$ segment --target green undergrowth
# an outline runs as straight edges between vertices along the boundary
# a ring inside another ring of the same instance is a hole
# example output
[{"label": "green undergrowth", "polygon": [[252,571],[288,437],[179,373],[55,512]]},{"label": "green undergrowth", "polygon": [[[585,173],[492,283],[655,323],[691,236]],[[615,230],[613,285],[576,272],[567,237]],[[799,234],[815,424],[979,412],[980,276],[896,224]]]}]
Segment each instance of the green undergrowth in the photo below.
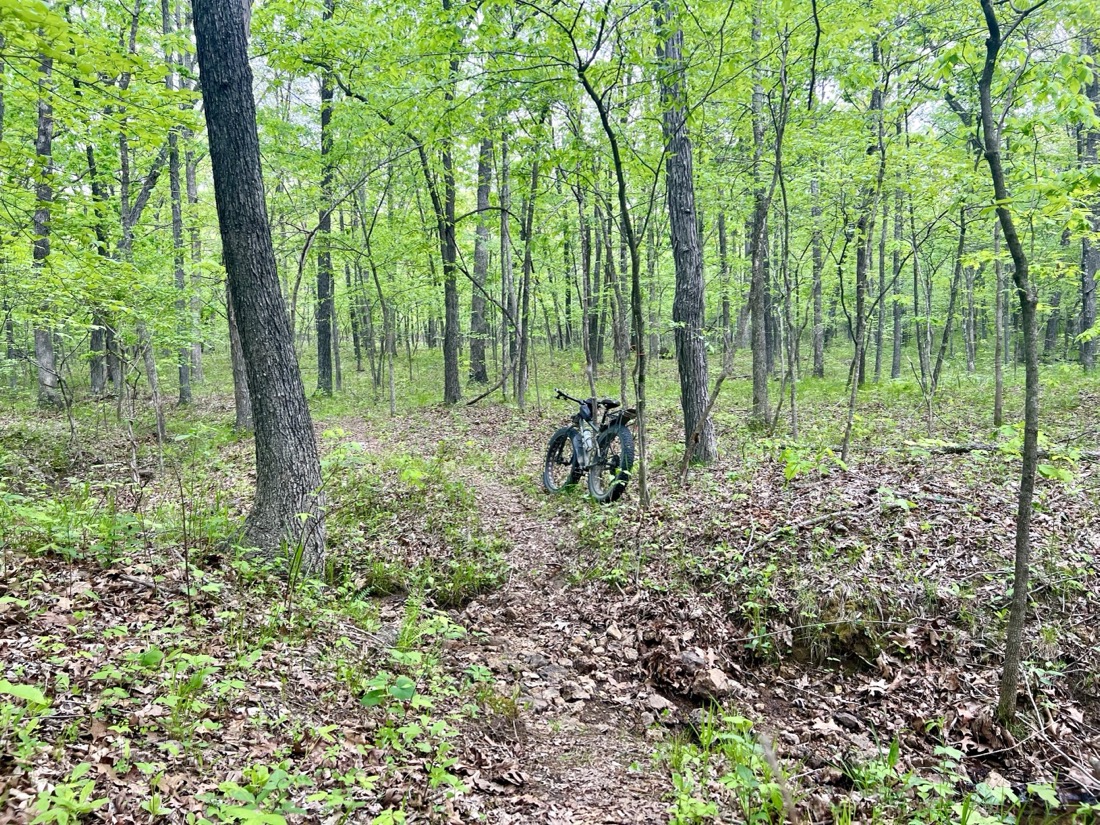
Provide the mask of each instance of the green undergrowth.
[{"label": "green undergrowth", "polygon": [[799,783],[799,766],[778,760],[771,740],[757,732],[752,721],[736,714],[708,713],[698,728],[665,744],[656,757],[671,778],[669,815],[672,825],[726,821],[761,823],[803,820],[849,825],[853,823],[903,823],[907,825],[1013,825],[1024,822],[1093,823],[1100,813],[1100,806],[1060,802],[1055,786],[1037,783],[1015,788],[993,773],[975,783],[964,767],[962,752],[946,746],[937,747],[933,760],[922,759],[919,769],[906,760],[897,740],[879,746],[876,753],[853,759],[841,759],[829,767],[837,792],[829,796],[803,788]]},{"label": "green undergrowth", "polygon": [[[0,482],[1,574],[0,623],[21,639],[0,667],[0,809],[17,810],[20,821],[66,824],[90,819],[108,802],[142,821],[285,823],[291,821],[398,823],[410,816],[438,818],[467,790],[454,768],[460,728],[473,720],[516,713],[515,698],[497,694],[485,669],[457,672],[443,665],[443,646],[466,632],[438,608],[457,606],[502,582],[504,543],[481,524],[472,492],[458,478],[453,456],[370,455],[333,432],[324,467],[329,513],[330,565],[323,579],[287,582],[283,559],[262,560],[236,546],[251,448],[229,429],[180,416],[172,421],[177,434],[164,448],[123,437],[94,451],[78,443],[56,445],[56,420],[2,429],[0,464],[6,468],[48,466],[49,474],[5,474]],[[402,604],[386,608],[373,596],[401,592]],[[98,763],[87,761],[88,742],[95,742]],[[399,620],[382,622],[396,606]]]},{"label": "green undergrowth", "polygon": [[423,591],[440,607],[457,607],[499,586],[507,572],[504,559],[505,543],[498,533],[482,523],[474,491],[458,475],[456,462],[444,441],[433,456],[425,458],[404,453],[375,455],[356,442],[343,440],[347,434],[334,429],[325,435],[333,444],[324,460],[329,509],[327,521],[332,576],[364,596],[387,595],[415,590]]}]

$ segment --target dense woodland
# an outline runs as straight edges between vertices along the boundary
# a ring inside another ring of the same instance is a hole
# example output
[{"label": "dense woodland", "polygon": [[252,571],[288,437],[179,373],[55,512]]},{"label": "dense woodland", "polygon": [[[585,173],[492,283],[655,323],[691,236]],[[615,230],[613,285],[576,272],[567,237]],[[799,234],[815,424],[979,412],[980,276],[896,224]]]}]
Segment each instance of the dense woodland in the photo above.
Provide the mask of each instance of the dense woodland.
[{"label": "dense woodland", "polygon": [[[769,0],[369,3],[358,0],[0,0],[0,373],[0,822],[1087,822],[1100,810],[1100,394],[1096,276],[1100,267],[1100,8],[1089,2]],[[549,436],[572,411],[553,388],[629,406],[636,455],[624,498],[607,505],[538,488]]]}]

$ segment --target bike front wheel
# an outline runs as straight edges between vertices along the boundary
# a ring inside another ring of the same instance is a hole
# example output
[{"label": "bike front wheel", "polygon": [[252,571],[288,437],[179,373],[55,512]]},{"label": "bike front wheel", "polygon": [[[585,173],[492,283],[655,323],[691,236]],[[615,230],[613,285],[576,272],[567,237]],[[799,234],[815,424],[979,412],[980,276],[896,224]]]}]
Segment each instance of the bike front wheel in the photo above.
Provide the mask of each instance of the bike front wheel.
[{"label": "bike front wheel", "polygon": [[566,487],[578,483],[582,474],[578,432],[573,427],[563,427],[555,432],[549,442],[542,479],[545,490],[550,493],[558,493]]},{"label": "bike front wheel", "polygon": [[630,477],[634,461],[634,441],[632,433],[626,426],[616,425],[600,434],[597,441],[598,455],[588,474],[588,486],[590,494],[600,503],[606,503],[618,500],[625,490]]}]

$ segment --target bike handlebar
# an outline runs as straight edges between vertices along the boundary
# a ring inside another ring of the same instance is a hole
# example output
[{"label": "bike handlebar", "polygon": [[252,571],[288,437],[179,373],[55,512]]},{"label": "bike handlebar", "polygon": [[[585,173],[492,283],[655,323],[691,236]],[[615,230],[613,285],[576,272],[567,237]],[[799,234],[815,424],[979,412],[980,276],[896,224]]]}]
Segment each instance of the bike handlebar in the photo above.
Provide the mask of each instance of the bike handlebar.
[{"label": "bike handlebar", "polygon": [[576,403],[579,405],[585,403],[585,401],[576,398],[569,395],[560,389],[556,389],[556,396]]}]

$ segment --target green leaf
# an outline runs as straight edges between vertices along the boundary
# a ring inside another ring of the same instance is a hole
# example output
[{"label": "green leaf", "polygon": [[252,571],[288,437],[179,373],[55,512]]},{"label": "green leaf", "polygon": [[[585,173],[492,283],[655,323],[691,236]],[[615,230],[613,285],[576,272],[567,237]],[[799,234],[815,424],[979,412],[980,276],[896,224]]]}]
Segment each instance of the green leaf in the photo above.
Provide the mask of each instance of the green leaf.
[{"label": "green leaf", "polygon": [[31,704],[44,706],[49,704],[43,693],[38,689],[29,685],[19,685],[13,684],[5,680],[0,680],[0,694],[6,694],[25,701]]}]

